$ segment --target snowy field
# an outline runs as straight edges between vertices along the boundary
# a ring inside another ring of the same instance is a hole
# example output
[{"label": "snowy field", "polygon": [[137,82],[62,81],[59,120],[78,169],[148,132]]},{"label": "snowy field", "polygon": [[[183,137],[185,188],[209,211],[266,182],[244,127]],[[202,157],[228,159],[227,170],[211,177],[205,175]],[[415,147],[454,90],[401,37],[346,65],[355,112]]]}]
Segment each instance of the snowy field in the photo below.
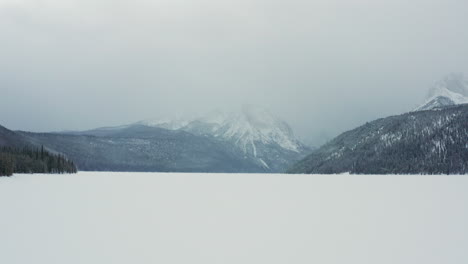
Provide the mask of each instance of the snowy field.
[{"label": "snowy field", "polygon": [[392,263],[468,263],[468,176],[347,176],[212,174],[116,173],[90,173],[82,172],[76,175],[19,175],[9,178],[0,178],[0,263],[51,264],[110,264],[149,263],[212,264],[339,263]]}]

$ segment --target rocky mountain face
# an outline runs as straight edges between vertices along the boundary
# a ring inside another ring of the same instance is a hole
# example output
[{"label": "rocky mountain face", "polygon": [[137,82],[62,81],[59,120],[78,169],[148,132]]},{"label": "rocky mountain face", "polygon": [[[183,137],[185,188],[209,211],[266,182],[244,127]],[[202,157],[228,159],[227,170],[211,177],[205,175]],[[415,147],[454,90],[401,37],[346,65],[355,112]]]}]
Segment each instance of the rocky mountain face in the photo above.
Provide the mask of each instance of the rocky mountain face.
[{"label": "rocky mountain face", "polygon": [[185,131],[189,133],[218,141],[229,145],[242,153],[242,156],[262,166],[266,171],[275,172],[282,172],[295,161],[299,160],[311,151],[296,138],[292,130],[287,123],[281,120],[266,110],[255,106],[248,105],[244,105],[240,111],[236,112],[227,112],[219,110],[211,112],[203,116],[189,120],[185,119],[144,121],[138,123],[150,126],[165,128],[170,128],[177,131]]},{"label": "rocky mountain face", "polygon": [[463,74],[450,74],[443,79],[437,82],[430,90],[428,94],[426,102],[421,105],[414,110],[415,111],[431,110],[446,106],[462,104],[468,104],[468,81],[465,80]]},{"label": "rocky mountain face", "polygon": [[350,172],[360,174],[468,174],[468,104],[463,105],[439,106],[436,110],[413,112],[397,116],[392,116],[374,121],[342,134],[307,157],[289,169],[289,173],[316,173],[321,174]]}]

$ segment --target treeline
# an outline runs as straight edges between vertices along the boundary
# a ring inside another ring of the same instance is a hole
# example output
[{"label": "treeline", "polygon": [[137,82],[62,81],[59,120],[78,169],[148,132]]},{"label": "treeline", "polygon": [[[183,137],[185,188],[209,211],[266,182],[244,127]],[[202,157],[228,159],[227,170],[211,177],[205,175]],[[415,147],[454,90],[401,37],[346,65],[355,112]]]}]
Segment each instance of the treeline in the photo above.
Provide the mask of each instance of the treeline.
[{"label": "treeline", "polygon": [[26,147],[22,148],[0,147],[0,176],[10,176],[14,173],[54,173],[58,174],[65,173],[76,173],[77,169],[74,163],[63,156],[59,154],[53,154],[45,150],[44,147],[38,148]]}]

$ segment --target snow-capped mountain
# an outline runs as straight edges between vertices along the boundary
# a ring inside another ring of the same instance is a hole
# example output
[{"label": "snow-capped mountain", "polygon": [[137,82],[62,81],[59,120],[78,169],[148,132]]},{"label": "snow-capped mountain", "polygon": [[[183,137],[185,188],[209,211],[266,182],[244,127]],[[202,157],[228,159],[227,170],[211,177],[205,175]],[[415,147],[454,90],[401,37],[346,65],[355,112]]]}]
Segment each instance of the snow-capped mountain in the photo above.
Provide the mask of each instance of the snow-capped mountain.
[{"label": "snow-capped mountain", "polygon": [[265,109],[249,105],[245,105],[240,112],[233,112],[227,113],[219,110],[212,112],[205,116],[195,120],[187,125],[183,130],[198,131],[201,125],[206,127],[205,133],[209,134],[215,137],[233,141],[245,152],[251,151],[254,156],[256,156],[256,144],[275,144],[284,149],[295,152],[300,152],[302,145],[295,137],[291,129],[287,123],[279,119]]},{"label": "snow-capped mountain", "polygon": [[430,90],[428,94],[426,102],[420,106],[413,111],[419,111],[436,109],[441,107],[453,105],[464,104],[468,103],[468,81],[465,80],[463,74],[457,73],[459,74],[451,74],[447,76],[443,79],[437,82]]},{"label": "snow-capped mountain", "polygon": [[231,112],[219,110],[213,111],[205,115],[190,120],[186,119],[155,121],[150,120],[138,122],[145,125],[164,128],[174,130],[182,130],[197,135],[205,136],[214,138],[220,141],[226,142],[241,150],[244,154],[245,158],[250,158],[256,161],[268,170],[275,171],[280,171],[285,168],[293,160],[303,157],[310,150],[296,138],[292,130],[288,124],[271,113],[267,110],[256,106],[248,105],[244,105],[240,111]]}]

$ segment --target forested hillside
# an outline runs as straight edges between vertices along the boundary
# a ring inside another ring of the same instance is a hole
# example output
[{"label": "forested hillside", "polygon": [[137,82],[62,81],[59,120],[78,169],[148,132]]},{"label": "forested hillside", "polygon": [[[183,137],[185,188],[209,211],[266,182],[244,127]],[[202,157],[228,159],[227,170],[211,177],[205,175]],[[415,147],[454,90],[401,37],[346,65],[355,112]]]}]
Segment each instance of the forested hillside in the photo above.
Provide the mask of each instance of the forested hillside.
[{"label": "forested hillside", "polygon": [[319,149],[291,168],[289,173],[318,173],[323,174],[348,172],[360,174],[468,174],[468,105],[460,105],[426,111],[415,112],[381,119],[366,124],[353,130],[344,133]]},{"label": "forested hillside", "polygon": [[30,147],[19,148],[9,147],[0,147],[0,176],[10,176],[14,173],[76,173],[77,171],[76,167],[72,161],[70,161],[63,156],[58,154],[53,154],[47,151],[42,147],[42,149]]},{"label": "forested hillside", "polygon": [[74,163],[61,154],[56,154],[49,151],[44,147],[31,141],[30,139],[16,132],[0,126],[0,176],[9,176],[15,173],[75,173],[77,169]]}]

